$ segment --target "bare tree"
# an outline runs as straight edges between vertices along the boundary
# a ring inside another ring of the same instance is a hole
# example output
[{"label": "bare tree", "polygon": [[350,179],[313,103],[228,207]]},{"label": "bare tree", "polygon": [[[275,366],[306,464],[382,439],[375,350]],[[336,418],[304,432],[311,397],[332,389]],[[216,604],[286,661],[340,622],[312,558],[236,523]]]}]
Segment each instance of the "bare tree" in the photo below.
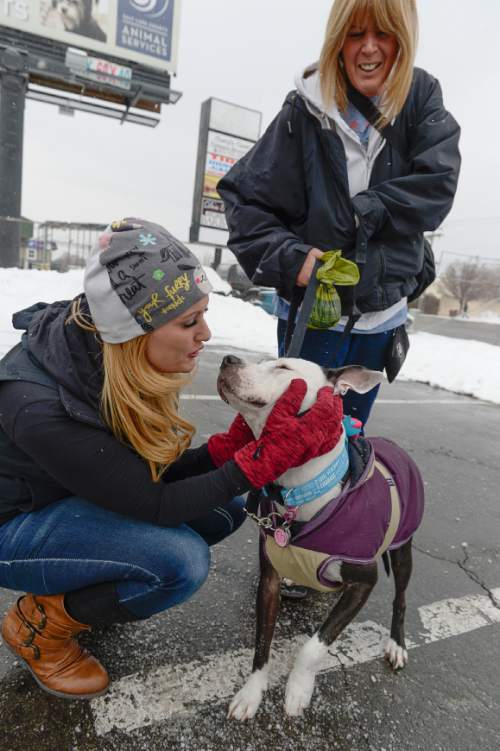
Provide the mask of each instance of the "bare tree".
[{"label": "bare tree", "polygon": [[477,261],[471,262],[459,262],[449,265],[440,276],[440,280],[446,291],[459,302],[459,314],[466,312],[468,303],[473,300],[486,299],[492,297],[492,282],[491,269]]}]

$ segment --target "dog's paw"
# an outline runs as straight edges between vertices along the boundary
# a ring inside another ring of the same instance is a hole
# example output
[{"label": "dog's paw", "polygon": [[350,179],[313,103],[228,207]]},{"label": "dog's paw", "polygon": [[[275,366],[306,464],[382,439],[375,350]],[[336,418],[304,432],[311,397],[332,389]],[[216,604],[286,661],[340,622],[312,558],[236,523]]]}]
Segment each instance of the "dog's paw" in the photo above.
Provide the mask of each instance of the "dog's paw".
[{"label": "dog's paw", "polygon": [[243,721],[254,717],[262,700],[263,694],[267,687],[267,675],[262,671],[257,671],[250,676],[246,683],[234,697],[230,704],[228,712],[228,719],[235,719]]},{"label": "dog's paw", "polygon": [[310,704],[315,682],[315,674],[310,671],[301,671],[294,669],[290,675],[287,683],[285,699],[285,707],[286,713],[290,716],[301,716],[303,712]]},{"label": "dog's paw", "polygon": [[384,653],[385,658],[394,670],[403,669],[408,662],[408,654],[407,650],[398,645],[394,639],[390,638],[386,645]]}]

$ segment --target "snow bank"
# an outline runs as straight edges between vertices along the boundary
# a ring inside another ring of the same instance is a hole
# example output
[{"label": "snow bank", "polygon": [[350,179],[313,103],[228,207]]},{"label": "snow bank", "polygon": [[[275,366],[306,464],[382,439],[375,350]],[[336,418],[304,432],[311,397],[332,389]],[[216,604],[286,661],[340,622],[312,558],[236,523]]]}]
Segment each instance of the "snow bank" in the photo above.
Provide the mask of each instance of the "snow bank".
[{"label": "snow bank", "polygon": [[[411,347],[399,378],[416,381],[500,404],[500,347],[472,340],[454,339],[420,332],[410,334]],[[224,294],[211,294],[207,320],[213,335],[209,346],[233,347],[275,356],[277,350],[276,335],[276,321],[259,307],[229,296],[223,296],[227,291],[227,284],[208,266],[207,273],[215,289]],[[14,331],[11,324],[12,313],[39,301],[53,301],[59,299],[70,299],[83,290],[83,270],[75,270],[63,274],[53,271],[30,271],[0,268],[0,356],[19,340],[19,332]]]}]

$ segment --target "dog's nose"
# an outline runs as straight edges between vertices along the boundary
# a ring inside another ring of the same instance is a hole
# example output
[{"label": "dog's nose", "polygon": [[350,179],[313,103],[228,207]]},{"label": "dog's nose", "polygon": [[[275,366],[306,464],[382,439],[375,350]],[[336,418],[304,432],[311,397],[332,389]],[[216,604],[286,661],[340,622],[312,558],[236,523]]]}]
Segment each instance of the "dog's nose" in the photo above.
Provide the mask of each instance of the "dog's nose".
[{"label": "dog's nose", "polygon": [[241,365],[243,361],[239,358],[233,355],[228,355],[223,358],[221,365],[221,369],[232,365]]}]

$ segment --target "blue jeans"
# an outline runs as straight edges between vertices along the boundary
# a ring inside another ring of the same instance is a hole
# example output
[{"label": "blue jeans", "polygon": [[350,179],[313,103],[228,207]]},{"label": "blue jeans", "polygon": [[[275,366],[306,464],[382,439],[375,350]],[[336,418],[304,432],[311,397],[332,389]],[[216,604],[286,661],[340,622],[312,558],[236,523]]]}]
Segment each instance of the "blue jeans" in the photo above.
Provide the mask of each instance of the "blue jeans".
[{"label": "blue jeans", "polygon": [[[388,331],[376,334],[349,334],[345,339],[340,350],[333,361],[331,353],[335,351],[342,334],[329,330],[323,331],[307,329],[300,355],[303,358],[316,363],[324,367],[338,368],[347,365],[360,365],[373,370],[383,371],[386,350],[393,331]],[[358,394],[351,390],[343,397],[344,407],[344,413],[360,420],[365,426],[379,390],[378,386],[365,394]],[[279,356],[284,357],[284,342],[286,327],[286,321],[278,318],[278,340]]]},{"label": "blue jeans", "polygon": [[77,497],[71,497],[51,504],[38,511],[21,514],[0,526],[0,587],[46,595],[65,593],[107,582],[115,582],[120,605],[135,618],[146,618],[187,600],[204,582],[208,574],[210,561],[209,546],[219,542],[238,528],[245,520],[244,499],[237,497],[224,507],[216,508],[206,516],[176,527],[161,527],[114,513]]}]

